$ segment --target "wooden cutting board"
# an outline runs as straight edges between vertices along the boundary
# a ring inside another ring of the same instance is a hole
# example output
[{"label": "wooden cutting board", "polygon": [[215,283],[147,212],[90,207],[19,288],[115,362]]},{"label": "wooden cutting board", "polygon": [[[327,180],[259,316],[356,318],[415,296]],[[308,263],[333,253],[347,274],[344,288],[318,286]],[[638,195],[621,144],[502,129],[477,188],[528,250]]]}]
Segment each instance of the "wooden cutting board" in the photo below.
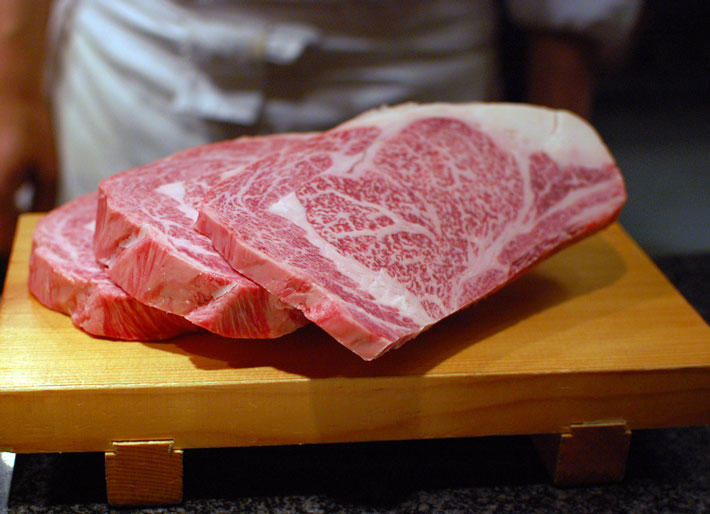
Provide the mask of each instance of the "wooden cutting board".
[{"label": "wooden cutting board", "polygon": [[548,259],[535,270],[484,301],[445,320],[421,336],[374,362],[363,362],[313,325],[277,340],[230,340],[207,334],[190,335],[161,343],[125,342],[92,338],[74,327],[67,316],[45,309],[29,293],[26,285],[32,232],[39,215],[21,217],[0,311],[0,450],[19,452],[111,451],[113,441],[172,440],[176,448],[190,448],[512,434],[562,433],[573,423],[621,420],[630,429],[710,423],[710,329],[618,224]]}]

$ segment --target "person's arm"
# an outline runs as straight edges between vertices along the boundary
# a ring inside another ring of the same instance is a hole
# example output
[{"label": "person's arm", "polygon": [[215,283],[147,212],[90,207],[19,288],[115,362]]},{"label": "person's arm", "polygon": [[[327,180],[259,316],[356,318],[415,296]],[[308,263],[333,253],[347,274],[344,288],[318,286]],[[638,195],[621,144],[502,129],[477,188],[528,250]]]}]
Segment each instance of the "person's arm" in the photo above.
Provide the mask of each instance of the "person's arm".
[{"label": "person's arm", "polygon": [[30,184],[35,189],[31,208],[35,210],[48,210],[54,205],[57,179],[56,157],[50,111],[42,83],[46,46],[45,36],[51,0],[0,0],[0,255],[8,255],[18,212],[15,203],[16,192],[24,184]]},{"label": "person's arm", "polygon": [[527,100],[531,103],[570,110],[586,118],[590,116],[592,107],[597,63],[596,49],[593,42],[583,37],[560,33],[539,31],[528,33],[528,41]]}]

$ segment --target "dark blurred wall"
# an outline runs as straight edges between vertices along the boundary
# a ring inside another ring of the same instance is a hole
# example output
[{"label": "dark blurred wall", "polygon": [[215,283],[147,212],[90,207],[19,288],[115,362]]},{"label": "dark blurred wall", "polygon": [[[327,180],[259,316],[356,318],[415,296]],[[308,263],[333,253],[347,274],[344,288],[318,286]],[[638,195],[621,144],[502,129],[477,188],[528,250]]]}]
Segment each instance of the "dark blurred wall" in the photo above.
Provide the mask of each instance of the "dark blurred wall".
[{"label": "dark blurred wall", "polygon": [[622,223],[652,256],[710,253],[710,1],[648,1],[630,58],[622,68],[604,71],[601,76],[592,120],[614,154],[627,181],[629,200],[620,218]]}]

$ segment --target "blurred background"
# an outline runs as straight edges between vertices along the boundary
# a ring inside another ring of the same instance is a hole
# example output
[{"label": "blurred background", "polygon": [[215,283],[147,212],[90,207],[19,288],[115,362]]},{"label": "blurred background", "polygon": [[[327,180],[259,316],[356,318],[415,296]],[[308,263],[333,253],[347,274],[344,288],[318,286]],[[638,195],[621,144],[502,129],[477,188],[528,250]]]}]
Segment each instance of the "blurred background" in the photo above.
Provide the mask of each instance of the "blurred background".
[{"label": "blurred background", "polygon": [[629,201],[621,216],[621,223],[652,256],[663,257],[678,254],[710,253],[710,3],[699,1],[666,2],[657,0],[647,2],[647,10],[641,21],[637,43],[630,60],[622,69],[602,74],[594,107],[592,121],[614,154],[627,181]]}]

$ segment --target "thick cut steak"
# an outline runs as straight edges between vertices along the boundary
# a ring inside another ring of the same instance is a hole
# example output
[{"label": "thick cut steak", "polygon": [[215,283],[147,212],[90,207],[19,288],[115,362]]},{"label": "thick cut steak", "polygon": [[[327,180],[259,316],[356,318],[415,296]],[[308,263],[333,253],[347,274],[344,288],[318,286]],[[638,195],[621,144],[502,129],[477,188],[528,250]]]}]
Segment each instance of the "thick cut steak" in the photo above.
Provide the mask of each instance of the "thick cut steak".
[{"label": "thick cut steak", "polygon": [[277,337],[294,330],[308,322],[299,311],[284,304],[257,284],[233,270],[213,248],[209,239],[193,229],[198,207],[206,190],[219,179],[220,173],[245,163],[264,152],[278,149],[299,136],[244,138],[188,149],[151,164],[117,174],[101,182],[94,244],[97,260],[106,265],[111,279],[128,293],[147,305],[184,317],[191,322],[212,332],[229,337],[256,338]]},{"label": "thick cut steak", "polygon": [[589,124],[568,113],[529,106],[505,104],[411,104],[371,111],[330,131],[298,140],[226,178],[209,191],[201,208],[196,227],[211,238],[215,247],[233,267],[303,313],[363,359],[373,359],[413,337],[441,319],[495,291],[556,250],[607,225],[616,218],[626,198],[622,177],[606,147]]},{"label": "thick cut steak", "polygon": [[97,197],[95,193],[77,199],[54,210],[39,221],[33,236],[33,245],[30,258],[29,289],[40,302],[51,309],[68,314],[76,325],[92,335],[131,340],[151,340],[164,339],[186,332],[194,331],[198,328],[179,316],[169,314],[142,304],[125,293],[110,280],[104,268],[95,260],[92,243],[96,213]]}]

